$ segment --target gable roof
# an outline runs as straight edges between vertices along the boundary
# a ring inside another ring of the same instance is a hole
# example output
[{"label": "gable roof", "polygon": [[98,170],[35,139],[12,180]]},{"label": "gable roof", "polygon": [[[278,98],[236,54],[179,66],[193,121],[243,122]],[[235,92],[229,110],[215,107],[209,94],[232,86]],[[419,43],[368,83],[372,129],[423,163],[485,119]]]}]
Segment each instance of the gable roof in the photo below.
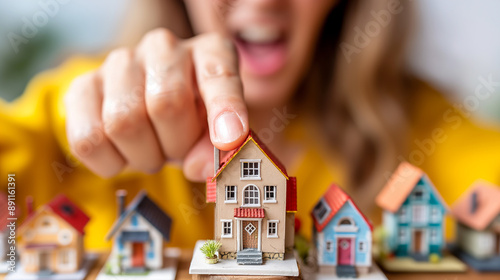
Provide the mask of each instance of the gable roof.
[{"label": "gable roof", "polygon": [[221,162],[219,167],[214,177],[208,177],[206,180],[206,203],[216,203],[216,179],[229,163],[242,149],[249,141],[253,141],[255,144],[281,173],[284,175],[287,180],[286,193],[287,191],[286,212],[292,212],[297,211],[297,185],[295,177],[289,177],[286,170],[284,166],[256,135],[251,129],[249,134],[244,142],[237,149],[233,150],[227,154]]},{"label": "gable roof", "polygon": [[[477,230],[485,230],[490,224],[500,213],[500,188],[488,182],[480,180],[471,185],[469,188],[454,204],[451,211],[457,220],[465,225]],[[473,213],[471,212],[472,200],[472,193],[477,193],[477,208]]]},{"label": "gable roof", "polygon": [[288,179],[288,175],[284,166],[272,153],[266,146],[257,136],[251,129],[245,141],[237,148],[228,153],[220,163],[220,165],[214,177],[212,177],[212,181],[214,181],[231,161],[242,149],[246,144],[250,141],[254,142],[255,144],[264,154],[281,173]]},{"label": "gable roof", "polygon": [[331,210],[328,216],[320,222],[316,218],[312,211],[311,214],[315,228],[320,233],[328,224],[334,216],[335,216],[345,203],[350,202],[367,224],[371,231],[373,230],[373,226],[368,218],[361,212],[353,201],[351,197],[338,186],[336,184],[332,184],[322,197],[322,201],[323,200],[327,203]]},{"label": "gable roof", "polygon": [[90,219],[84,212],[64,195],[60,194],[51,201],[29,216],[27,218],[19,228],[21,233],[26,226],[26,225],[33,221],[35,217],[45,209],[49,210],[60,217],[71,226],[78,232],[83,235],[84,233],[84,228]]},{"label": "gable roof", "polygon": [[125,210],[119,218],[112,227],[106,237],[107,240],[111,239],[114,234],[116,233],[126,219],[131,216],[134,211],[141,215],[145,219],[160,232],[166,241],[170,241],[170,233],[172,221],[171,217],[166,214],[163,210],[148,197],[145,191],[141,191],[134,199]]},{"label": "gable roof", "polygon": [[425,173],[419,168],[407,162],[402,162],[396,169],[387,183],[375,199],[377,205],[383,209],[395,213],[401,206],[422,177],[430,187],[433,192],[444,208],[448,209],[446,204],[435,187]]}]

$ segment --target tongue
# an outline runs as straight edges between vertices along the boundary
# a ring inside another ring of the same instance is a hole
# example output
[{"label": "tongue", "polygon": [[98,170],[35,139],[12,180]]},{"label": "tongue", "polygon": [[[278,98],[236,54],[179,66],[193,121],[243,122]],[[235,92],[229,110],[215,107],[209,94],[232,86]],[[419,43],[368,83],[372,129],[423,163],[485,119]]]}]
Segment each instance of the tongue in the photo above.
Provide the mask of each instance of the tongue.
[{"label": "tongue", "polygon": [[242,62],[243,67],[247,68],[251,72],[258,75],[269,75],[279,70],[284,65],[285,59],[285,44],[281,42],[261,44],[244,42],[238,42],[237,45]]}]

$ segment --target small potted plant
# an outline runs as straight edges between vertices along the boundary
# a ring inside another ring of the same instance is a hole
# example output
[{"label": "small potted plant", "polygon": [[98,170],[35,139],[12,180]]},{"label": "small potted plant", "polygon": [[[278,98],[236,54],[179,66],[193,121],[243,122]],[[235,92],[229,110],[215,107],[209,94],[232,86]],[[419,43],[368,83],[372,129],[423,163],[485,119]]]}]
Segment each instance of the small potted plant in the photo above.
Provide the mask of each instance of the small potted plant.
[{"label": "small potted plant", "polygon": [[204,243],[200,249],[205,256],[205,262],[209,264],[215,264],[218,262],[217,253],[222,244],[218,241],[214,240],[209,240]]}]

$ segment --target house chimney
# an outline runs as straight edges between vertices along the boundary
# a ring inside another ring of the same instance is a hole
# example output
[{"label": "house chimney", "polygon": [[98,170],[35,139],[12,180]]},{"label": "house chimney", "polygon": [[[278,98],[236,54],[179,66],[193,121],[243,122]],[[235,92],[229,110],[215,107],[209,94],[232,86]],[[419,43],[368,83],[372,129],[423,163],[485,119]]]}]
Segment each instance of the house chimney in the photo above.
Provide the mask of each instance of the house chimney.
[{"label": "house chimney", "polygon": [[471,201],[470,210],[470,214],[474,214],[476,212],[479,205],[478,204],[478,195],[477,191],[474,191],[471,195]]},{"label": "house chimney", "polygon": [[214,176],[216,175],[218,170],[220,166],[220,153],[219,149],[214,146]]},{"label": "house chimney", "polygon": [[116,192],[118,211],[118,217],[119,217],[123,214],[125,207],[125,200],[127,195],[127,191],[125,190],[117,190]]},{"label": "house chimney", "polygon": [[27,196],[25,200],[26,201],[27,211],[27,215],[30,216],[33,214],[34,208],[33,206],[34,202],[33,197],[31,196]]}]

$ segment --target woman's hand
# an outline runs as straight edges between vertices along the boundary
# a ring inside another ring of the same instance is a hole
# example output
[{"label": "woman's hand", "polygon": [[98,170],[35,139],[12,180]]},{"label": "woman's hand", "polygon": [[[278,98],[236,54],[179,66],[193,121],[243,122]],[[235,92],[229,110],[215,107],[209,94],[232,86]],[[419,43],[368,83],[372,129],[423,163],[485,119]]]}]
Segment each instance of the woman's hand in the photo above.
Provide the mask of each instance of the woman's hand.
[{"label": "woman's hand", "polygon": [[119,49],[111,52],[98,70],[81,76],[74,80],[65,99],[67,114],[67,135],[72,153],[91,170],[101,176],[108,177],[115,175],[127,166],[148,173],[157,172],[168,160],[182,161],[185,175],[192,180],[200,181],[213,173],[213,145],[223,150],[235,149],[243,141],[249,130],[247,109],[244,102],[242,83],[239,75],[236,50],[230,41],[217,34],[204,34],[185,41],[179,39],[168,30],[158,29],[146,34],[136,49]]}]

